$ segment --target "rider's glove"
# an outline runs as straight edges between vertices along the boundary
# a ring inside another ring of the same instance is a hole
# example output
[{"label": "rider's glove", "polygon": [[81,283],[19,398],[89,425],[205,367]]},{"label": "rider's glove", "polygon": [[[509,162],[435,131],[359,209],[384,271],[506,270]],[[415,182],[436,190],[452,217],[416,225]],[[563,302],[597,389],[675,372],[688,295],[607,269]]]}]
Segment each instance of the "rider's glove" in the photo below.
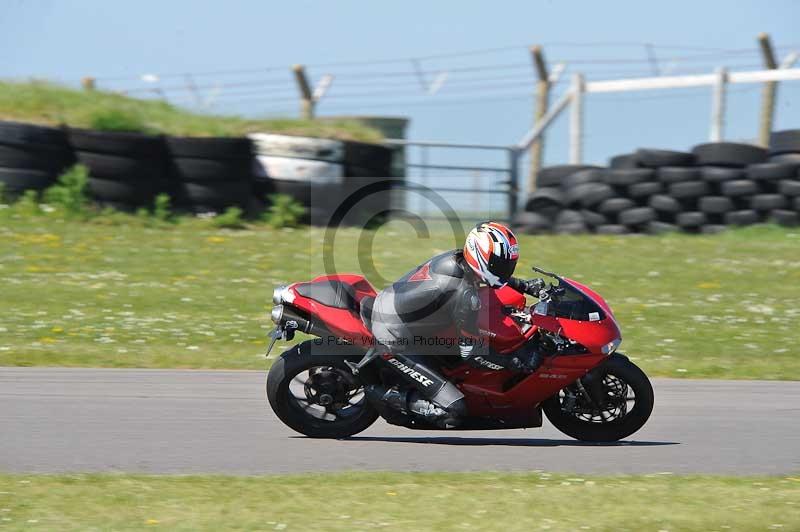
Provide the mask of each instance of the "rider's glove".
[{"label": "rider's glove", "polygon": [[541,291],[545,286],[545,281],[540,278],[526,281],[526,288],[525,293],[535,297],[539,297]]}]

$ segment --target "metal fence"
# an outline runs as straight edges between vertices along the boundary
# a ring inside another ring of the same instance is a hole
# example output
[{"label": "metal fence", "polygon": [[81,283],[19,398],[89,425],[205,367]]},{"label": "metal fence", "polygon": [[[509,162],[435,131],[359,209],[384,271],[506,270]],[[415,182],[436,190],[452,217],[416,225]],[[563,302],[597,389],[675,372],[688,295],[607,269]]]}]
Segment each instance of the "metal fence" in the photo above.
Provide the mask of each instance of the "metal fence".
[{"label": "metal fence", "polygon": [[515,214],[519,201],[519,151],[515,146],[416,141],[397,139],[387,139],[386,144],[395,147],[402,147],[405,161],[405,183],[398,192],[396,205],[427,218],[446,218],[450,217],[431,196],[435,194],[439,202],[444,201],[461,220],[468,221],[491,218],[508,219]]},{"label": "metal fence", "polygon": [[[405,155],[406,183],[401,197],[405,208],[427,217],[435,216],[425,210],[424,202],[409,201],[409,196],[415,192],[422,196],[429,190],[443,196],[464,221],[490,217],[511,220],[520,207],[520,175],[521,161],[533,143],[542,137],[547,129],[565,109],[570,108],[569,127],[569,164],[582,163],[585,96],[592,93],[643,91],[657,89],[677,89],[702,86],[710,87],[710,141],[716,142],[724,139],[726,87],[730,84],[762,83],[771,84],[781,81],[800,81],[800,70],[784,67],[759,71],[735,72],[719,69],[710,74],[593,81],[585,81],[581,74],[575,74],[570,87],[516,144],[506,145],[472,144],[415,141],[396,139],[386,140],[387,145],[404,148]],[[498,162],[494,165],[480,164],[472,161],[482,161],[486,152],[492,152]],[[434,155],[441,155],[442,149],[449,153],[441,163]],[[536,186],[533,179],[526,188],[529,192]],[[464,153],[467,157],[453,157],[454,152]]]}]

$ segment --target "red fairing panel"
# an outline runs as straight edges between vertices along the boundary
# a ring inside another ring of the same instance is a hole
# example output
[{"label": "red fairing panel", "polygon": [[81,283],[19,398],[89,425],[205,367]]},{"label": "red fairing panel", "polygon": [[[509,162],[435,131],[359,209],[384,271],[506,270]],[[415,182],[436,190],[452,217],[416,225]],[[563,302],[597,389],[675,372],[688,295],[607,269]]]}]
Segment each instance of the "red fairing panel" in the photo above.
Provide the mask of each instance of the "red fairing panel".
[{"label": "red fairing panel", "polygon": [[[356,345],[370,347],[375,343],[372,334],[365,326],[361,319],[360,315],[349,310],[330,307],[300,295],[294,290],[294,286],[301,283],[294,283],[288,287],[295,297],[291,304],[314,318],[316,322],[323,324],[335,337],[344,339]],[[356,300],[360,302],[365,297],[373,297],[377,294],[374,289],[362,275],[343,275],[318,276],[312,281],[338,280],[349,283],[353,286]]]},{"label": "red fairing panel", "polygon": [[512,307],[521,311],[525,306],[525,296],[506,286],[505,286],[498,289],[487,287],[481,287],[478,292],[481,303],[481,309],[479,313],[478,326],[482,336],[488,336],[491,347],[501,353],[513,351],[523,345],[532,334],[530,330],[525,333],[517,322],[504,312],[505,307]]}]

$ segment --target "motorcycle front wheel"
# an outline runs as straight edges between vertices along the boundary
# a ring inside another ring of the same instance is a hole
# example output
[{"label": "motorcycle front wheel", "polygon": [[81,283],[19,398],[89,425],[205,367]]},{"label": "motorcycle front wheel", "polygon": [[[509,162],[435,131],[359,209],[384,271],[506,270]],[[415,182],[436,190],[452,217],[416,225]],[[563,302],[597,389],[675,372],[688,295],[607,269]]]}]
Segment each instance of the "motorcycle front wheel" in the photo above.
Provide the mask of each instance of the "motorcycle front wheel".
[{"label": "motorcycle front wheel", "polygon": [[602,369],[602,405],[590,400],[577,384],[573,384],[561,390],[542,404],[543,410],[549,421],[561,432],[578,440],[590,442],[611,442],[623,439],[638,431],[648,420],[653,409],[654,399],[652,385],[644,372],[624,356],[612,355]]},{"label": "motorcycle front wheel", "polygon": [[367,401],[362,384],[355,377],[345,362],[347,355],[334,347],[329,353],[319,353],[317,346],[311,354],[311,341],[300,344],[283,353],[273,364],[268,373],[266,388],[267,396],[270,406],[281,421],[294,430],[311,438],[345,438],[361,432],[374,423],[379,416],[377,411]]}]

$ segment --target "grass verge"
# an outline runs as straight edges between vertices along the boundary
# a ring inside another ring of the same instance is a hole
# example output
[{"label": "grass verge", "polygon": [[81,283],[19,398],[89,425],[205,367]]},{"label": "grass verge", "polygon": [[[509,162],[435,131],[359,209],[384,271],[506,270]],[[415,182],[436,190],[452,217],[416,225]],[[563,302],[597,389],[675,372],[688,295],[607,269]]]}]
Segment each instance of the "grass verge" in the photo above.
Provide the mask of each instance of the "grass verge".
[{"label": "grass verge", "polygon": [[253,132],[267,132],[374,142],[382,140],[378,131],[354,120],[315,121],[288,119],[253,120],[234,117],[193,113],[160,101],[137,99],[101,91],[80,91],[44,82],[17,83],[0,81],[0,120],[10,120],[49,125],[67,124],[73,127],[132,130],[150,133],[193,136],[238,136]]},{"label": "grass verge", "polygon": [[40,476],[0,476],[0,529],[103,530],[165,529],[174,530],[346,530],[387,529],[404,530],[636,530],[797,530],[800,526],[800,478],[687,477],[663,475],[578,478],[544,473],[507,474],[485,473],[450,474],[430,473],[340,474],[262,477],[87,475]]},{"label": "grass verge", "polygon": [[[454,239],[445,232],[433,231],[429,238],[420,238],[402,222],[394,222],[374,231],[339,229],[332,245],[325,248],[323,228],[274,229],[260,225],[238,231],[218,229],[209,220],[185,219],[174,225],[147,227],[131,216],[98,217],[90,223],[39,216],[6,215],[0,214],[0,365],[264,369],[272,289],[279,284],[308,279],[325,271],[322,257],[329,251],[338,272],[370,271],[369,278],[379,288],[436,253],[455,247]],[[765,226],[706,236],[685,235],[617,237],[605,236],[522,236],[519,276],[533,275],[528,265],[536,264],[589,284],[607,298],[621,323],[624,340],[621,348],[652,376],[775,379],[797,379],[800,374],[800,306],[800,232]]]}]

